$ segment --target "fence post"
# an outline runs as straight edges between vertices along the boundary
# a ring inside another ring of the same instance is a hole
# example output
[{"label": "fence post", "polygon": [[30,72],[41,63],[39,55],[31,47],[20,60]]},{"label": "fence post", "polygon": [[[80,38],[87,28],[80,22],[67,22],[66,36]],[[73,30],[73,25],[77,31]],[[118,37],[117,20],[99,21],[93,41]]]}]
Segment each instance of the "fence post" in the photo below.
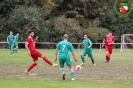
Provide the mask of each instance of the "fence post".
[{"label": "fence post", "polygon": [[100,44],[100,53],[101,51],[101,42]]}]

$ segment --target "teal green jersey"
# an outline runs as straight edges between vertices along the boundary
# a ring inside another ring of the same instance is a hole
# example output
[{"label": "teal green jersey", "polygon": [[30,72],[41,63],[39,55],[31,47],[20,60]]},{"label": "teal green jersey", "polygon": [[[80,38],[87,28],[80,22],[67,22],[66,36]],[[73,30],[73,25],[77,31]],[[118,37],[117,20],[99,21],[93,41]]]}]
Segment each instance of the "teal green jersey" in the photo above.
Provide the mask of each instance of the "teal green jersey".
[{"label": "teal green jersey", "polygon": [[59,55],[68,55],[69,49],[72,53],[74,50],[74,49],[71,43],[66,40],[62,40],[64,41],[59,42],[57,45],[56,49],[59,50]]},{"label": "teal green jersey", "polygon": [[[88,49],[88,46],[93,43],[89,40],[91,39],[84,39],[82,43],[83,43],[84,49]],[[90,47],[89,49],[91,49]]]},{"label": "teal green jersey", "polygon": [[7,39],[9,43],[13,43],[14,39],[15,39],[14,36],[15,35],[8,35]]},{"label": "teal green jersey", "polygon": [[15,40],[15,43],[18,43],[18,36],[14,36]]}]

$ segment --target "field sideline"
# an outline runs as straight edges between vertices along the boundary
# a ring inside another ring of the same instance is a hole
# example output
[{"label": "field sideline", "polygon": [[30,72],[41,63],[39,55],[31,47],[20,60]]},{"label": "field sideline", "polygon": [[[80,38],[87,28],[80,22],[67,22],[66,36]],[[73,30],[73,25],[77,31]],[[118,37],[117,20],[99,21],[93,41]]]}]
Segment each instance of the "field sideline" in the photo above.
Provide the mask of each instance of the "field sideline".
[{"label": "field sideline", "polygon": [[[9,55],[9,50],[7,49],[0,49],[0,88],[48,88],[133,88],[133,56],[132,51],[123,52],[119,52],[119,50],[114,50],[111,60],[112,61],[108,64],[105,63],[105,53],[103,49],[102,52],[98,52],[100,51],[96,49],[94,49],[93,54],[94,52],[94,56],[97,66],[95,67],[92,65],[90,60],[87,56],[85,57],[86,61],[86,65],[81,67],[83,68],[79,71],[76,71],[76,76],[75,81],[71,81],[69,69],[67,67],[65,68],[66,72],[66,80],[62,82],[62,76],[59,71],[59,66],[54,68],[49,66],[45,63],[44,63],[42,59],[39,59],[38,65],[31,71],[32,76],[26,76],[24,72],[27,68],[32,62],[32,61],[31,57],[27,55],[27,53],[25,49],[20,49],[17,54],[13,54],[12,58]],[[54,50],[50,50],[42,49],[43,50],[39,50],[44,54],[53,62],[54,62]],[[73,61],[74,67],[78,64],[81,63],[80,55],[80,51],[76,50],[76,55],[78,58],[78,62]]]}]

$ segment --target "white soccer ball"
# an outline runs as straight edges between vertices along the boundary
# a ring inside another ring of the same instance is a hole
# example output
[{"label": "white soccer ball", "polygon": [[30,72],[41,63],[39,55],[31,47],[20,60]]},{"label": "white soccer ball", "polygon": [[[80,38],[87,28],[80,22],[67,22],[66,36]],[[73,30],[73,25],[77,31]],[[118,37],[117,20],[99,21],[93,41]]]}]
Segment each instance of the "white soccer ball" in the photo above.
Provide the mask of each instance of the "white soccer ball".
[{"label": "white soccer ball", "polygon": [[81,66],[80,65],[76,65],[76,70],[81,70]]}]

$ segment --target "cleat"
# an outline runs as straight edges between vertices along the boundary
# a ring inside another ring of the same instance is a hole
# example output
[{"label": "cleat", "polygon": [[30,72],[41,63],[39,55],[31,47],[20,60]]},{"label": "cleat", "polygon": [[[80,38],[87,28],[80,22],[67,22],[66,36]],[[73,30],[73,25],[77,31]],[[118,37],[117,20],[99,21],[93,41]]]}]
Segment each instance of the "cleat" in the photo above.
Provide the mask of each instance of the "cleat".
[{"label": "cleat", "polygon": [[109,63],[109,61],[104,62],[107,63]]},{"label": "cleat", "polygon": [[24,72],[28,75],[31,75],[30,72],[26,71]]},{"label": "cleat", "polygon": [[54,67],[58,66],[58,64],[53,64],[52,67]]},{"label": "cleat", "polygon": [[65,80],[65,75],[64,73],[62,79]]},{"label": "cleat", "polygon": [[93,64],[93,66],[96,66],[96,64]]},{"label": "cleat", "polygon": [[72,78],[72,82],[73,81],[76,79]]},{"label": "cleat", "polygon": [[81,63],[80,66],[84,66],[85,64],[86,63]]}]

